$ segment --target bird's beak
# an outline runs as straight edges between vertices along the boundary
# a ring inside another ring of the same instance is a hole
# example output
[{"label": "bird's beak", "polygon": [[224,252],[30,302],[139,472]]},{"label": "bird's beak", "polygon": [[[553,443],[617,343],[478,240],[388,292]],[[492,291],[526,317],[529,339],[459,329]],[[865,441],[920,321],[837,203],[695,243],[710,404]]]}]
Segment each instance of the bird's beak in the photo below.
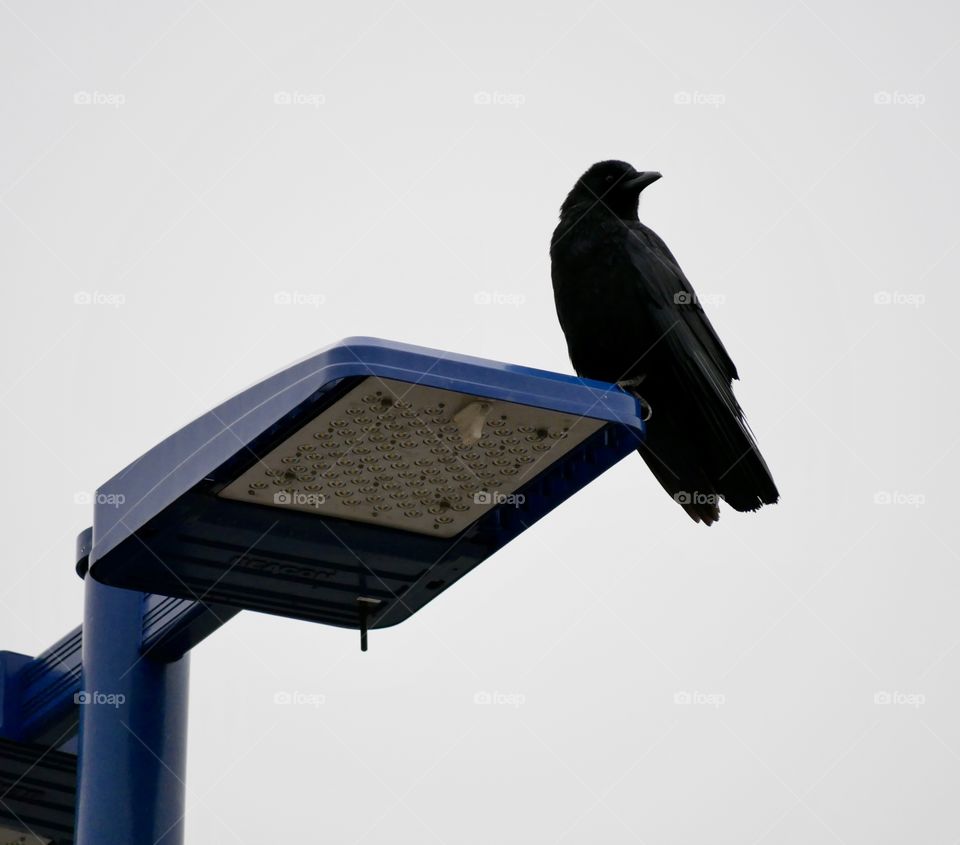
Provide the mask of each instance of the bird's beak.
[{"label": "bird's beak", "polygon": [[654,182],[660,179],[662,174],[656,171],[643,171],[630,178],[623,183],[624,187],[631,189],[635,189],[639,192]]}]

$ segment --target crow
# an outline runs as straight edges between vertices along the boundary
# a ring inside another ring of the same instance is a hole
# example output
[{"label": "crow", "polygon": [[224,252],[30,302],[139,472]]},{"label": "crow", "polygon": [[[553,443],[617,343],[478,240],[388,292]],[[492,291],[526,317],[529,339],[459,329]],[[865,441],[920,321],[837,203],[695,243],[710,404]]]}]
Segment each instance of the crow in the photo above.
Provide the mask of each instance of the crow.
[{"label": "crow", "polygon": [[603,161],[592,166],[582,175],[564,201],[550,247],[555,304],[573,366],[579,376],[614,383],[636,396],[647,421],[646,436],[637,448],[655,477],[695,522],[711,525],[718,519],[720,500],[738,511],[752,511],[778,501],[779,493],[731,388],[738,373],[678,263],[662,239],[638,219],[639,194],[662,175],[656,171],[639,172],[623,161]]}]

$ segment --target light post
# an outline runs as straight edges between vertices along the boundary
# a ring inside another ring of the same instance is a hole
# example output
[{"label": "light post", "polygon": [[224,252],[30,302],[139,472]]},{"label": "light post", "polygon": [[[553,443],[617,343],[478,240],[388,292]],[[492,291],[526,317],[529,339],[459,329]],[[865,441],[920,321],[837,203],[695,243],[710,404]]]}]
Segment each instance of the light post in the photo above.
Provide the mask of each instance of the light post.
[{"label": "light post", "polygon": [[243,608],[358,630],[365,650],[368,632],[404,621],[543,516],[635,449],[644,429],[637,401],[614,385],[369,338],[352,338],[309,357],[234,396],[160,443],[101,487],[95,499],[93,529],[78,540],[78,571],[86,577],[85,624],[38,658],[3,654],[3,737],[21,743],[43,741],[64,746],[79,705],[79,778],[76,841],[79,845],[176,845],[182,841],[189,650]]}]

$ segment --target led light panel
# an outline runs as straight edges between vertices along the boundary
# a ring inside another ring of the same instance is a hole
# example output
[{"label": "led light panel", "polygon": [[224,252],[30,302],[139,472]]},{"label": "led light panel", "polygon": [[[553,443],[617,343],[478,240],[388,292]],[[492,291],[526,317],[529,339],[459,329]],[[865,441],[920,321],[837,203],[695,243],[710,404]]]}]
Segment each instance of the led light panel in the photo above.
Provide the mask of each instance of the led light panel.
[{"label": "led light panel", "polygon": [[366,379],[219,491],[221,497],[388,527],[439,537],[455,537],[490,509],[517,499],[517,490],[603,426],[604,421],[373,376]]}]

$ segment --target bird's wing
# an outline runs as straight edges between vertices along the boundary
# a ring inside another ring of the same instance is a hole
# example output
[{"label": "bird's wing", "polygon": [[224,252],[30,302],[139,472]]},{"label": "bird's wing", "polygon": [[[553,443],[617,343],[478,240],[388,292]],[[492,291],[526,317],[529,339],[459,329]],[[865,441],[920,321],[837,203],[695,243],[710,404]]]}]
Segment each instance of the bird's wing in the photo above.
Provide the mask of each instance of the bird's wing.
[{"label": "bird's wing", "polygon": [[661,238],[653,231],[645,227],[641,233],[631,229],[631,236],[627,240],[628,250],[635,267],[640,271],[645,283],[644,287],[651,300],[647,305],[663,311],[662,316],[671,323],[677,319],[681,320],[685,329],[696,341],[700,352],[708,357],[716,372],[728,382],[739,378],[737,369],[704,311],[693,289],[670,250]]},{"label": "bird's wing", "polygon": [[738,377],[736,368],[698,302],[691,286],[662,240],[646,228],[627,238],[627,250],[636,278],[635,294],[647,325],[666,354],[656,355],[662,370],[660,378],[675,386],[684,413],[690,413],[696,421],[701,460],[709,461],[709,473],[729,504],[738,510],[753,510],[761,504],[776,502],[779,495],[732,390],[731,380]]}]

